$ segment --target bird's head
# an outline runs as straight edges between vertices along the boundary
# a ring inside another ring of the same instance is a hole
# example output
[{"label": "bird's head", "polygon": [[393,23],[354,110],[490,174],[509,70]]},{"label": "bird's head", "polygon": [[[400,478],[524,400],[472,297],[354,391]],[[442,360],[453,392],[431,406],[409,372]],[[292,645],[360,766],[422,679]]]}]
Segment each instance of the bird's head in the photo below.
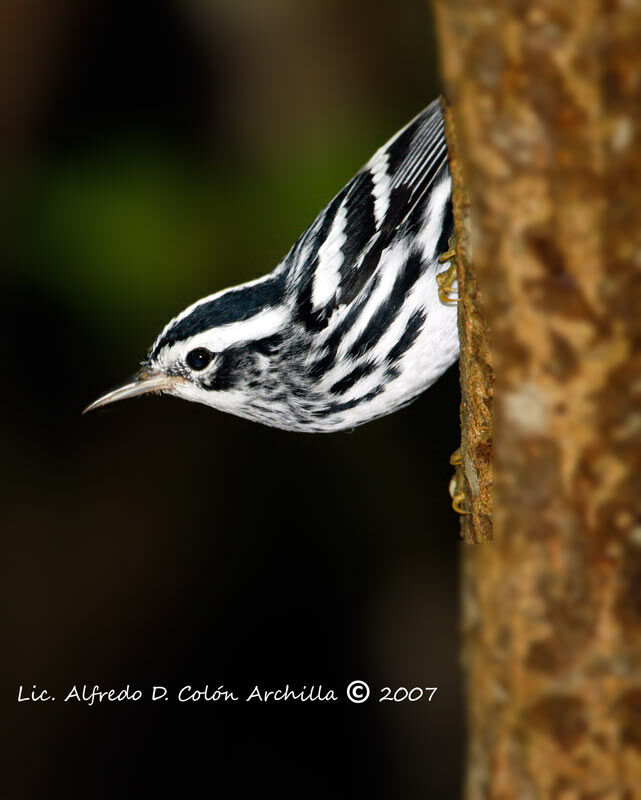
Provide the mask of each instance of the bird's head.
[{"label": "bird's head", "polygon": [[131,381],[105,394],[86,408],[85,412],[125,399],[149,393],[165,393],[241,415],[243,406],[259,393],[276,355],[280,353],[287,327],[288,313],[283,301],[279,277],[273,276],[199,300],[176,317],[165,327],[151,348],[147,359]]}]

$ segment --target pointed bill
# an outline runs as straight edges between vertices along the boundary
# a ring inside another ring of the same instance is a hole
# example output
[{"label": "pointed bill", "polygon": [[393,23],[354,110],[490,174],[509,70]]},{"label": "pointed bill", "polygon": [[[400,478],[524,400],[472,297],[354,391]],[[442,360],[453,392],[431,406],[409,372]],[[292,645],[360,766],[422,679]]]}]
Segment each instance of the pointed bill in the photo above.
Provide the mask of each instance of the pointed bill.
[{"label": "pointed bill", "polygon": [[184,380],[179,376],[169,376],[162,373],[154,373],[143,369],[137,375],[134,380],[107,393],[99,398],[84,409],[83,414],[115,402],[148,393],[155,392],[171,391],[177,383]]}]

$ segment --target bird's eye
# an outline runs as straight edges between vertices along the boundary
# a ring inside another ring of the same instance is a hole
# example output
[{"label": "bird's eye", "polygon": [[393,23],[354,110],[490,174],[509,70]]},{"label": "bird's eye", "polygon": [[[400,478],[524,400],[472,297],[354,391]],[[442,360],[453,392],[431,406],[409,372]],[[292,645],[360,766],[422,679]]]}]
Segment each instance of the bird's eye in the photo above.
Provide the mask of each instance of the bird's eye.
[{"label": "bird's eye", "polygon": [[193,350],[188,353],[186,358],[186,362],[189,367],[194,370],[197,371],[203,370],[211,361],[213,357],[213,353],[206,349],[201,347]]}]

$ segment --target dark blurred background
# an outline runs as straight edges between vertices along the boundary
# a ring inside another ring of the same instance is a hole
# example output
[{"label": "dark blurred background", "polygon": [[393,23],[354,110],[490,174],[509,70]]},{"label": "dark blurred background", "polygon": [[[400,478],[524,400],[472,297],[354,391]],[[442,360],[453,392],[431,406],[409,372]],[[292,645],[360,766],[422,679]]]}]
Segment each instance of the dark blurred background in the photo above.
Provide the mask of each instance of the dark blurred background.
[{"label": "dark blurred background", "polygon": [[[298,435],[272,430],[174,399],[146,398],[81,418],[82,406],[132,373],[164,323],[190,302],[221,287],[256,277],[271,269],[320,210],[372,152],[439,92],[431,24],[426,1],[321,0],[175,0],[130,3],[123,0],[4,0],[0,8],[1,244],[4,296],[2,307],[4,550],[2,562],[4,753],[9,759],[0,776],[2,799],[155,796],[253,796],[273,789],[282,797],[450,798],[459,795],[462,725],[457,623],[458,522],[448,503],[449,454],[458,445],[458,389],[455,369],[408,409],[347,434]],[[273,688],[319,684],[340,694],[355,679],[367,680],[374,692],[370,702],[250,704],[113,703],[90,707],[61,700],[75,683],[108,689],[224,685],[242,695],[256,683]],[[379,688],[439,686],[432,702],[377,703]],[[18,685],[46,687],[58,699],[50,704],[16,702]]]}]

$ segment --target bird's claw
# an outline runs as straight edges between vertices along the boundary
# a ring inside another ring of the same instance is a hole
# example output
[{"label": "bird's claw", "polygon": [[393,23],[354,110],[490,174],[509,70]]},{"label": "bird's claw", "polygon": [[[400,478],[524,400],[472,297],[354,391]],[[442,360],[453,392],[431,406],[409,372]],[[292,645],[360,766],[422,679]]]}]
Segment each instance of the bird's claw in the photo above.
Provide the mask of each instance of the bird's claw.
[{"label": "bird's claw", "polygon": [[436,280],[439,287],[438,292],[440,301],[446,304],[453,304],[458,302],[458,299],[450,299],[450,295],[453,285],[457,279],[457,268],[455,258],[456,254],[455,243],[455,237],[453,236],[448,239],[448,250],[437,258],[440,263],[452,262],[449,268],[443,272],[436,275]]},{"label": "bird's claw", "polygon": [[459,448],[450,456],[450,464],[455,467],[455,472],[450,481],[449,486],[449,493],[452,499],[452,507],[455,512],[462,515],[469,515],[471,512],[463,508],[462,505],[465,501],[465,494],[462,488],[464,484],[463,481],[463,472],[462,468],[463,458],[461,448]]},{"label": "bird's claw", "polygon": [[440,255],[438,259],[440,263],[444,263],[452,259],[456,255],[455,242],[455,237],[451,236],[448,240],[448,250],[444,253]]}]

